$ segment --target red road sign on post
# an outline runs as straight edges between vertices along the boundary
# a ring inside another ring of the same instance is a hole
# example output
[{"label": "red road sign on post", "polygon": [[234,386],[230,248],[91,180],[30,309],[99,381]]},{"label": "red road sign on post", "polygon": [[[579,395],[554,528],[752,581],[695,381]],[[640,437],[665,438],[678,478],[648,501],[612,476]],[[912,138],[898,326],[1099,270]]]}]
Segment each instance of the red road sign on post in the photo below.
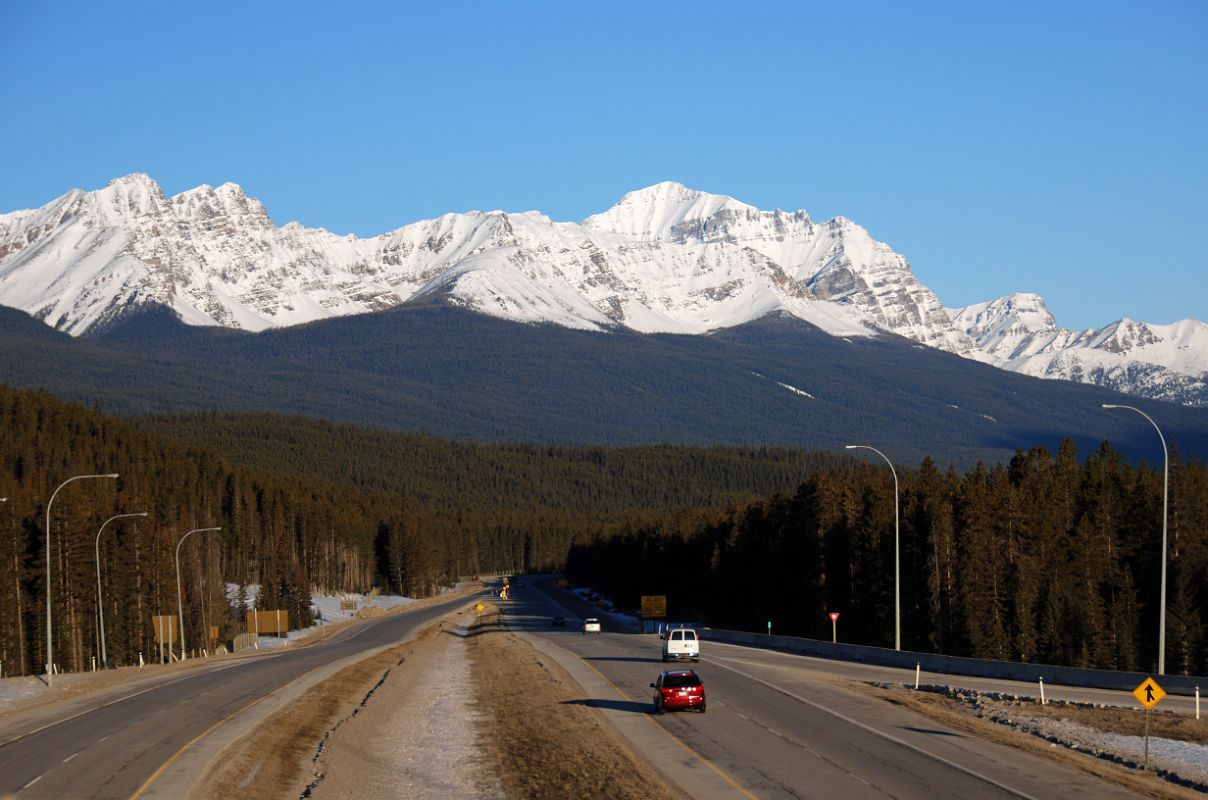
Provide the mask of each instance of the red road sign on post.
[{"label": "red road sign on post", "polygon": [[829,617],[832,624],[832,643],[837,643],[837,619],[840,617],[839,612],[830,612]]},{"label": "red road sign on post", "polygon": [[839,612],[830,612],[829,617],[833,624],[836,622],[840,615]]}]

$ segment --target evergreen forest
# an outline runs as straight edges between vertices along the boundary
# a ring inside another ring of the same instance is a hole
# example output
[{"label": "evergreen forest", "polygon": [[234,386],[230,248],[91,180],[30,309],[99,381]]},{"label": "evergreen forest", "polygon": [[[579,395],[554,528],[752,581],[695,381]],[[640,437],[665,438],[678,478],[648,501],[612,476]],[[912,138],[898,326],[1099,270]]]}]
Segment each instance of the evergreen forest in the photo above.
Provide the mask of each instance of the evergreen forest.
[{"label": "evergreen forest", "polygon": [[[1119,670],[1153,670],[1157,661],[1162,554],[1163,464],[1133,466],[1105,442],[1082,463],[1068,440],[1054,454],[1042,448],[1017,453],[1007,465],[979,465],[963,474],[925,459],[917,469],[896,468],[900,485],[901,646],[904,650]],[[833,635],[828,613],[839,612],[838,641],[888,647],[894,645],[894,482],[888,467],[874,463],[814,471],[795,491],[742,506],[702,523],[673,520],[572,546],[565,571],[573,581],[597,587],[628,607],[636,607],[641,595],[664,594],[672,618],[701,620],[716,627],[762,632],[771,620],[777,633],[828,640]],[[1203,613],[1208,604],[1208,468],[1172,452],[1169,489],[1166,671],[1175,674],[1208,674],[1208,652]]]},{"label": "evergreen forest", "polygon": [[[215,625],[223,642],[239,631],[240,606],[288,610],[293,626],[310,624],[310,594],[382,590],[420,598],[472,574],[560,570],[634,608],[642,594],[667,594],[673,616],[755,631],[772,619],[778,632],[824,638],[831,634],[827,611],[841,611],[840,639],[887,646],[893,639],[894,483],[887,467],[834,452],[785,447],[585,446],[461,442],[293,417],[210,413],[119,419],[41,393],[0,387],[0,594],[0,667],[5,675],[39,673],[46,662],[45,619],[48,593],[54,606],[54,662],[64,671],[88,669],[99,653],[98,595],[103,601],[108,656],[115,665],[153,656],[152,615],[176,613],[176,553],[179,548],[183,607],[190,645],[202,645],[196,633]],[[1105,442],[1084,461],[1070,441],[1053,454],[1040,447],[963,473],[925,459],[916,470],[899,465],[903,648],[963,655],[1125,669],[1147,668],[1156,660],[1163,465],[1132,464]],[[1208,600],[1208,470],[1171,451],[1167,671],[1203,673],[1208,663],[1202,610]],[[50,592],[46,583],[48,502],[49,508]],[[253,604],[245,587],[263,587]]]}]

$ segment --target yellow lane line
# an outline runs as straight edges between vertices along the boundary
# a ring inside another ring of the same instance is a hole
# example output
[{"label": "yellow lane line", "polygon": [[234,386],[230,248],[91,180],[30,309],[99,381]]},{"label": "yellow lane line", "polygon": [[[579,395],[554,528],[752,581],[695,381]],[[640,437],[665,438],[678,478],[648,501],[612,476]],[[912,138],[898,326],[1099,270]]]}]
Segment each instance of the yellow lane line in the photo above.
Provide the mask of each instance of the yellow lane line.
[{"label": "yellow lane line", "polygon": [[217,728],[247,710],[273,695],[282,688],[290,683],[302,680],[322,667],[317,667],[311,670],[240,708],[212,725],[184,745],[158,768],[149,777],[130,798],[130,800],[137,800],[165,770],[190,748]]}]

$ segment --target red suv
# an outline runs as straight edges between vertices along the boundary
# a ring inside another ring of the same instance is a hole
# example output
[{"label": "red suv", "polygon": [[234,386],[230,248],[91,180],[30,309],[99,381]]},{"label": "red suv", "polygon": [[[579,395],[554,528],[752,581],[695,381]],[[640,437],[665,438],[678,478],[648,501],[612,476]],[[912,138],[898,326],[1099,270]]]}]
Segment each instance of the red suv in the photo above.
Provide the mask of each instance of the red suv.
[{"label": "red suv", "polygon": [[698,674],[693,669],[661,672],[656,681],[650,685],[655,691],[653,701],[654,713],[662,714],[664,710],[681,708],[696,709],[703,713],[706,711],[706,703],[705,690]]}]

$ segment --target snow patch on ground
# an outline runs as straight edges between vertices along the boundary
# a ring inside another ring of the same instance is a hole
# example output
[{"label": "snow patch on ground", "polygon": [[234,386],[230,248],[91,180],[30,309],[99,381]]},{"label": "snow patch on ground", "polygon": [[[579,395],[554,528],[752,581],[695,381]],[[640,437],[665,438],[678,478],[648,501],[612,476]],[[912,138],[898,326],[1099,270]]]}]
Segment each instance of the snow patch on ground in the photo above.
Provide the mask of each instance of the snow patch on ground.
[{"label": "snow patch on ground", "polygon": [[[989,694],[944,686],[925,686],[923,690],[947,695],[962,702],[968,710],[987,720],[1039,737],[1049,742],[1140,770],[1144,761],[1144,737],[1107,732],[1072,720],[1030,713],[1027,708],[1035,705],[1036,699],[996,693]],[[1208,791],[1208,744],[1150,736],[1148,768],[1173,783],[1192,787],[1199,791]]]},{"label": "snow patch on ground", "polygon": [[778,385],[793,393],[808,399],[815,399],[817,398],[805,391],[785,383],[777,382]]}]

